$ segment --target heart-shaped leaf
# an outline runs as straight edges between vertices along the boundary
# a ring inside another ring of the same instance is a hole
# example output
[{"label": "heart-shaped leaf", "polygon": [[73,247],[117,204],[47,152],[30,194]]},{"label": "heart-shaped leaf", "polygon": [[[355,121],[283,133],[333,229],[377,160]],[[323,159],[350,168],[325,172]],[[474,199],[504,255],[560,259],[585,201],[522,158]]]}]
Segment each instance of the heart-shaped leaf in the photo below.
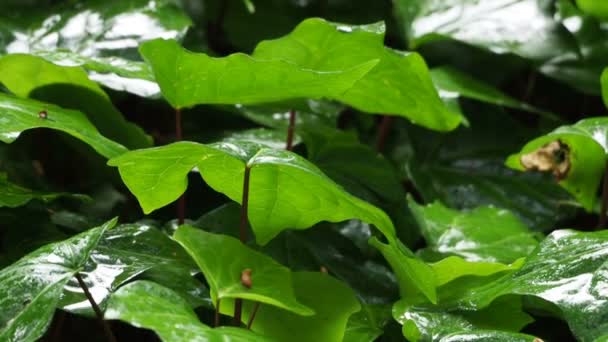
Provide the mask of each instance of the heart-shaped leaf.
[{"label": "heart-shaped leaf", "polygon": [[[297,300],[294,294],[294,285],[292,281],[292,275],[289,269],[279,264],[271,258],[253,250],[243,244],[237,239],[226,235],[212,234],[190,226],[182,226],[174,233],[174,239],[181,244],[194,259],[205,276],[210,287],[212,298],[215,304],[220,300],[220,307],[226,308],[230,306],[234,299],[239,298],[256,301],[285,309],[300,315],[313,315],[314,311]],[[251,282],[251,287],[244,286],[241,280],[242,274],[246,270],[250,270]]]},{"label": "heart-shaped leaf", "polygon": [[355,83],[353,87],[333,98],[360,110],[371,113],[403,116],[417,124],[434,130],[447,131],[454,129],[461,122],[461,116],[448,110],[441,101],[434,87],[424,60],[416,53],[405,53],[384,47],[384,38],[385,28],[383,23],[359,26],[353,26],[328,22],[322,19],[313,18],[302,21],[290,34],[278,39],[260,42],[253,53],[253,57],[263,59],[284,60],[313,69],[327,72],[351,68],[368,60],[379,58],[380,62],[371,71]]},{"label": "heart-shaped leaf", "polygon": [[203,178],[212,188],[226,195],[234,201],[241,203],[245,168],[251,168],[248,216],[258,243],[265,244],[284,229],[305,229],[321,221],[337,222],[355,218],[374,225],[390,239],[394,238],[394,228],[388,216],[379,209],[347,193],[312,164],[296,154],[282,150],[275,150],[249,142],[228,142],[205,145],[188,142],[179,142],[162,147],[133,151],[109,161],[109,165],[118,167],[123,180],[137,198],[146,214],[177,199],[185,191],[187,184],[186,175],[196,166]]},{"label": "heart-shaped leaf", "polygon": [[113,106],[110,98],[99,85],[89,79],[85,71],[79,67],[62,67],[49,62],[39,57],[22,54],[13,54],[0,58],[0,81],[6,88],[17,96],[25,98],[30,97],[56,104],[65,108],[78,110],[84,113],[103,135],[130,148],[150,147],[151,139],[141,128],[125,120],[121,113]]},{"label": "heart-shaped leaf", "polygon": [[150,329],[156,332],[163,341],[168,342],[209,341],[241,342],[252,341],[268,341],[268,339],[244,329],[229,327],[224,327],[213,329],[200,322],[196,314],[184,299],[170,289],[149,281],[136,281],[120,288],[117,292],[112,295],[105,313],[105,318],[122,320],[136,327]]},{"label": "heart-shaped leaf", "polygon": [[0,340],[7,341],[34,341],[43,335],[49,325],[65,285],[83,267],[105,231],[112,228],[116,223],[116,218],[99,227],[91,229],[67,240],[46,245],[27,255],[8,267],[0,270]]},{"label": "heart-shaped leaf", "polygon": [[343,93],[378,63],[378,59],[368,59],[339,70],[328,72],[315,70],[282,60],[271,60],[253,57],[240,53],[221,58],[211,57],[202,53],[193,53],[182,48],[176,41],[159,39],[142,44],[139,51],[151,66],[164,97],[174,108],[186,108],[198,104],[252,104],[302,98],[320,98],[325,97],[334,98]]},{"label": "heart-shaped leaf", "polygon": [[125,147],[102,136],[81,112],[65,109],[51,104],[29,99],[22,99],[1,93],[0,95],[0,141],[10,143],[17,139],[22,132],[30,129],[43,127],[62,131],[75,137],[88,144],[100,154],[108,159],[122,154],[128,150]]},{"label": "heart-shaped leaf", "polygon": [[591,211],[596,199],[596,192],[606,165],[608,149],[607,137],[608,131],[608,117],[597,117],[582,120],[573,125],[560,127],[545,135],[532,140],[523,147],[519,153],[511,155],[506,161],[506,165],[517,170],[523,170],[551,172],[562,187],[572,194],[585,209]]}]

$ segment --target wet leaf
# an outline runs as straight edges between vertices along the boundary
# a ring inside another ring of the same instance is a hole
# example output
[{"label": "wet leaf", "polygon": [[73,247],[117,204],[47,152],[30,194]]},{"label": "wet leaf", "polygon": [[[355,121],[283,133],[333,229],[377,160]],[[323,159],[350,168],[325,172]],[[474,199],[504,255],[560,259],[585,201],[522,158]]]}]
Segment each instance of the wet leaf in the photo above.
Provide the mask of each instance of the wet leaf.
[{"label": "wet leaf", "polygon": [[141,128],[125,120],[121,113],[114,107],[108,95],[94,82],[90,80],[85,72],[79,67],[61,67],[34,56],[22,54],[14,54],[0,58],[0,82],[14,94],[23,98],[29,97],[53,103],[68,109],[78,110],[84,113],[103,135],[130,148],[150,147],[152,141]]},{"label": "wet leaf", "polygon": [[434,130],[447,131],[454,129],[461,121],[460,115],[449,111],[440,100],[430,78],[428,69],[423,59],[416,53],[407,53],[387,48],[383,46],[385,28],[383,23],[355,26],[333,23],[320,19],[314,18],[303,21],[290,34],[278,39],[260,42],[253,53],[253,57],[263,59],[286,60],[316,70],[328,72],[351,68],[368,60],[379,59],[379,63],[352,86],[337,97],[331,97],[359,110],[375,114],[380,113],[405,117],[417,124]]},{"label": "wet leaf", "polygon": [[125,147],[102,136],[86,117],[85,115],[77,111],[65,109],[51,104],[30,99],[22,99],[5,94],[0,93],[0,112],[2,115],[0,118],[0,141],[10,143],[16,140],[23,131],[30,129],[42,127],[62,131],[71,135],[91,146],[95,150],[104,157],[111,158],[120,155],[127,151]]},{"label": "wet leaf", "polygon": [[118,167],[123,180],[138,199],[143,209],[147,213],[173,202],[185,191],[187,184],[186,175],[196,166],[207,184],[239,204],[242,199],[243,177],[246,167],[251,168],[249,193],[256,194],[249,199],[248,217],[259,244],[265,244],[284,229],[306,229],[321,221],[338,222],[355,218],[374,225],[390,239],[394,238],[394,228],[389,218],[381,210],[349,194],[323,174],[317,167],[296,154],[282,150],[275,150],[249,142],[229,142],[206,145],[188,142],[181,142],[157,148],[134,151],[110,161],[109,165]]},{"label": "wet leaf", "polygon": [[471,211],[461,212],[448,208],[437,202],[424,206],[419,205],[410,198],[408,202],[428,245],[425,249],[421,251],[422,255],[435,260],[451,255],[459,256],[468,261],[482,261],[489,262],[510,263],[521,257],[525,257],[536,247],[538,243],[533,233],[520,220],[507,210],[490,207],[479,207]]},{"label": "wet leaf", "polygon": [[384,328],[390,319],[391,311],[389,305],[362,305],[361,310],[350,317],[343,340],[351,342],[370,342],[374,341],[384,333]]},{"label": "wet leaf", "polygon": [[[203,273],[210,287],[211,296],[215,305],[219,299],[222,310],[232,306],[234,299],[239,298],[247,300],[258,301],[267,305],[275,306],[299,315],[311,316],[315,311],[299,301],[294,293],[294,284],[290,270],[274,261],[273,259],[246,246],[237,239],[226,235],[213,234],[188,226],[181,226],[174,235],[174,239],[181,244],[194,259]],[[248,288],[242,284],[241,275],[247,269],[251,270],[251,280],[252,286]]]},{"label": "wet leaf", "polygon": [[519,170],[551,172],[562,187],[572,194],[586,210],[591,211],[596,200],[596,193],[606,164],[608,149],[606,135],[608,131],[608,117],[597,117],[582,120],[573,125],[560,127],[545,135],[537,138],[527,143],[520,152],[509,156],[506,163],[509,167]]},{"label": "wet leaf", "polygon": [[165,99],[175,108],[187,108],[199,104],[252,104],[302,98],[318,98],[327,97],[334,98],[349,88],[378,63],[378,59],[368,59],[343,69],[327,72],[312,69],[282,60],[271,60],[253,57],[240,53],[221,58],[211,57],[202,53],[193,53],[182,48],[176,41],[157,39],[141,45],[140,51],[145,60],[150,64]]},{"label": "wet leaf", "polygon": [[[308,316],[303,316],[264,304],[260,305],[251,329],[254,331],[278,341],[319,341],[338,342],[343,340],[348,321],[352,314],[360,310],[360,306],[353,291],[345,284],[326,274],[318,272],[294,272],[293,277],[293,284],[296,296],[304,304],[313,309],[316,314]],[[243,322],[247,323],[254,303],[247,302],[244,308],[243,317]]]},{"label": "wet leaf", "polygon": [[267,339],[244,329],[230,327],[212,328],[201,323],[196,314],[184,299],[170,289],[149,281],[137,281],[124,286],[111,296],[105,315],[105,319],[118,319],[137,327],[145,328],[155,331],[164,342],[206,341],[223,341],[228,342],[237,341],[241,342],[250,341],[268,341]]},{"label": "wet leaf", "polygon": [[91,229],[83,233],[64,241],[46,245],[27,255],[16,262],[0,271],[0,338],[4,341],[35,341],[43,335],[49,325],[65,285],[84,265],[105,231],[112,228],[116,223],[116,218],[99,227]]}]

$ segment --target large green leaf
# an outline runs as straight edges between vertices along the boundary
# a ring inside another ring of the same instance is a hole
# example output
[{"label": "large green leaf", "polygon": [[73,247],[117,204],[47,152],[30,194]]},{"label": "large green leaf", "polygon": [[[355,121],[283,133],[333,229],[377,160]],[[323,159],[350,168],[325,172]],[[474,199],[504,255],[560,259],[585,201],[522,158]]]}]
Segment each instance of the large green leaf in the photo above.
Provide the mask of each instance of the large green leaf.
[{"label": "large green leaf", "polygon": [[[469,341],[469,339],[456,339],[455,335],[468,335],[471,341],[531,341],[535,338],[512,333],[518,331],[534,320],[522,310],[522,304],[520,299],[505,298],[497,301],[487,308],[476,312],[456,311],[444,311],[428,307],[412,307],[403,302],[397,302],[393,307],[393,315],[396,320],[403,325],[403,334],[411,342],[451,341]],[[470,338],[478,334],[482,335],[475,338]],[[481,338],[483,335],[486,339]]]},{"label": "large green leaf", "polygon": [[[253,250],[241,243],[238,239],[225,235],[213,234],[188,226],[182,226],[174,233],[174,239],[179,242],[194,259],[205,276],[210,287],[212,299],[221,301],[220,306],[226,308],[231,306],[234,299],[239,298],[256,301],[285,309],[300,315],[310,315],[315,314],[313,310],[296,299],[290,270],[279,264],[271,258]],[[244,286],[241,281],[242,272],[248,269],[251,270],[251,287]]]},{"label": "large green leaf", "polygon": [[[262,304],[259,308],[252,326],[252,330],[277,341],[317,341],[338,342],[343,340],[349,317],[354,313],[360,310],[360,305],[353,291],[349,287],[327,275],[319,272],[295,272],[293,276],[293,284],[297,298],[314,310],[315,314],[311,316],[303,316],[274,307],[267,306]],[[251,302],[244,309],[243,322],[247,322],[253,306]]]},{"label": "large green leaf", "polygon": [[89,71],[92,79],[113,89],[124,90],[141,95],[150,95],[158,93],[158,87],[140,73],[132,71],[140,68],[131,61],[138,59],[137,48],[140,43],[157,38],[166,38],[181,39],[191,24],[190,18],[170,0],[132,0],[114,1],[94,0],[80,3],[76,7],[66,2],[46,10],[39,6],[22,6],[16,9],[8,7],[0,19],[0,53],[29,53],[42,56],[52,62],[62,65],[81,65]]},{"label": "large green leaf", "polygon": [[300,98],[320,98],[325,97],[334,98],[343,93],[377,64],[379,60],[370,58],[344,68],[330,72],[318,71],[283,60],[271,60],[253,57],[240,53],[221,58],[214,58],[202,53],[193,53],[182,48],[176,41],[156,39],[141,45],[140,51],[145,60],[151,65],[156,79],[166,100],[175,108],[185,108],[200,104],[252,104]]},{"label": "large green leaf", "polygon": [[188,142],[181,142],[162,147],[133,151],[110,161],[109,165],[118,167],[123,180],[138,199],[143,209],[147,213],[173,202],[185,191],[187,184],[187,174],[196,166],[205,181],[215,190],[223,193],[233,200],[240,203],[242,199],[243,178],[246,166],[251,168],[250,193],[248,213],[250,222],[258,243],[265,244],[284,229],[305,229],[321,221],[337,222],[354,218],[373,224],[391,240],[394,236],[394,228],[386,214],[377,208],[349,194],[323,174],[317,167],[294,153],[282,150],[275,150],[250,142],[228,142],[205,145]]},{"label": "large green leaf", "polygon": [[510,294],[536,296],[556,305],[561,311],[561,315],[568,323],[575,336],[582,341],[591,341],[605,334],[608,324],[606,320],[608,313],[608,295],[605,290],[608,283],[606,266],[608,258],[608,231],[586,233],[569,230],[559,230],[554,232],[544,240],[533,254],[528,257],[522,268],[495,281],[480,287],[470,287],[465,294],[456,304],[462,307],[479,309],[488,306],[496,298]]},{"label": "large green leaf", "polygon": [[170,342],[207,341],[211,342],[254,341],[266,341],[268,340],[247,330],[233,327],[224,327],[213,329],[200,322],[196,314],[184,299],[170,289],[149,281],[136,281],[121,288],[111,296],[104,318],[122,320],[136,327],[150,329],[156,332],[163,341]]},{"label": "large green leaf", "polygon": [[[62,131],[71,135],[81,140],[89,145],[100,154],[107,158],[115,157],[124,153],[128,150],[125,147],[102,136],[81,112],[65,109],[51,104],[29,99],[21,99],[6,94],[0,93],[0,112],[2,115],[0,118],[0,141],[10,143],[17,139],[22,132],[29,129],[43,127]],[[40,112],[46,112],[46,119],[40,116]]]},{"label": "large green leaf", "polygon": [[47,202],[63,196],[85,199],[89,199],[86,196],[66,193],[44,192],[32,190],[11,182],[8,179],[6,173],[0,172],[0,207],[7,207],[14,208],[25,204],[34,199],[38,199]]},{"label": "large green leaf", "polygon": [[90,230],[64,241],[44,246],[27,255],[8,267],[0,270],[0,340],[5,341],[35,341],[42,336],[50,323],[64,287],[67,283],[84,265],[88,259],[91,252],[96,246],[104,232],[115,225],[116,218],[101,226]]},{"label": "large green leaf", "polygon": [[536,247],[538,243],[533,234],[520,220],[507,210],[490,207],[480,207],[468,212],[461,212],[445,207],[439,202],[435,202],[426,206],[419,205],[410,198],[409,206],[419,225],[427,243],[427,247],[422,252],[427,258],[436,259],[451,255],[457,255],[469,261],[480,261],[509,263],[526,256]]},{"label": "large green leaf", "polygon": [[[97,246],[91,253],[81,273],[83,279],[89,288],[97,304],[103,308],[111,293],[117,289],[123,284],[146,271],[158,268],[169,268],[178,274],[190,274],[196,269],[196,265],[183,249],[157,228],[143,223],[121,225],[105,233]],[[75,282],[66,287],[60,305],[66,311],[92,313],[90,304]]]},{"label": "large green leaf", "polygon": [[532,140],[523,147],[520,152],[509,156],[506,163],[509,167],[520,170],[526,170],[552,172],[559,184],[569,192],[590,212],[593,208],[596,198],[596,193],[606,164],[608,149],[607,145],[608,123],[608,117],[597,117],[582,120],[573,125],[560,127],[545,135]]},{"label": "large green leaf", "polygon": [[527,58],[545,60],[576,50],[576,44],[569,32],[542,9],[536,0],[440,0],[424,1],[410,0],[397,0],[394,4],[405,33],[410,36],[410,44],[415,47],[428,42],[447,38],[457,40],[498,53],[512,53]]},{"label": "large green leaf", "polygon": [[383,45],[385,28],[383,23],[359,26],[355,26],[333,23],[313,17],[302,22],[289,34],[279,39],[261,42],[256,48],[252,57],[263,59],[286,60],[304,67],[327,72],[348,69],[372,59],[380,59],[377,66],[355,83],[353,87],[333,98],[360,110],[371,113],[403,116],[415,123],[431,129],[446,131],[454,129],[461,122],[461,116],[447,110],[441,101],[434,87],[424,60],[417,53],[405,53],[387,48]]},{"label": "large green leaf", "polygon": [[141,128],[125,120],[120,112],[113,106],[109,97],[96,83],[90,80],[85,72],[79,67],[62,67],[46,61],[42,58],[23,54],[13,54],[0,58],[0,82],[10,91],[17,96],[25,98],[30,97],[57,104],[65,108],[78,110],[84,113],[103,135],[130,148],[150,147],[151,139]]},{"label": "large green leaf", "polygon": [[389,305],[362,305],[361,310],[350,317],[343,340],[351,342],[373,342],[384,333],[384,328],[390,319],[391,311]]}]

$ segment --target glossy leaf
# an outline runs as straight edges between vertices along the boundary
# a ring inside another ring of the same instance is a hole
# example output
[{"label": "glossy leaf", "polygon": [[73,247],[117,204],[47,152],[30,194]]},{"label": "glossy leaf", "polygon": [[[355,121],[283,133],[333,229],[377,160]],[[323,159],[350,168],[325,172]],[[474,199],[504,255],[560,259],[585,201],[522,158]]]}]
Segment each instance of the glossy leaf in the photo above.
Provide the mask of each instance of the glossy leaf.
[{"label": "glossy leaf", "polygon": [[249,142],[229,142],[206,145],[187,142],[181,142],[157,148],[134,151],[109,161],[109,165],[118,167],[123,180],[139,200],[144,212],[148,213],[174,201],[185,191],[187,184],[186,175],[196,166],[203,178],[213,189],[224,194],[234,201],[240,203],[242,199],[243,176],[246,167],[251,168],[250,193],[248,216],[258,243],[265,244],[284,229],[306,229],[321,221],[337,222],[354,218],[373,224],[390,239],[394,238],[394,227],[385,213],[373,206],[349,194],[333,182],[311,163],[291,152],[271,149]]},{"label": "glossy leaf", "polygon": [[519,153],[509,156],[506,163],[509,167],[520,170],[536,170],[548,172],[552,172],[559,184],[574,196],[586,210],[591,211],[596,199],[596,193],[606,164],[608,149],[607,145],[608,123],[608,117],[597,117],[582,120],[572,126],[562,126],[547,134],[531,141],[525,145]]},{"label": "glossy leaf", "polygon": [[343,341],[356,342],[370,342],[374,341],[384,333],[384,328],[390,319],[391,311],[389,305],[362,305],[361,310],[350,317],[345,333]]},{"label": "glossy leaf", "polygon": [[11,182],[7,178],[6,173],[0,172],[0,207],[4,207],[15,208],[23,205],[34,199],[38,199],[47,202],[63,196],[84,199],[88,199],[87,196],[65,193],[43,192],[32,190]]},{"label": "glossy leaf", "polygon": [[126,0],[115,2],[92,0],[73,6],[66,3],[53,7],[48,11],[39,10],[40,6],[22,6],[16,10],[10,8],[4,11],[7,15],[0,18],[0,34],[3,38],[0,48],[0,53],[27,53],[39,55],[57,64],[70,66],[79,65],[86,61],[84,66],[89,72],[92,79],[113,89],[123,90],[142,95],[151,95],[158,92],[158,86],[152,84],[148,78],[142,78],[139,73],[133,74],[132,61],[138,59],[136,49],[141,42],[157,38],[182,39],[191,23],[190,18],[170,0]]},{"label": "glossy leaf", "polygon": [[23,98],[30,97],[57,104],[65,108],[78,110],[84,113],[103,135],[128,147],[133,148],[150,147],[151,139],[142,129],[124,119],[122,115],[113,105],[108,95],[94,82],[90,80],[85,72],[79,67],[63,67],[50,63],[39,57],[22,54],[13,54],[0,58],[0,82],[14,94]]},{"label": "glossy leaf", "polygon": [[[225,235],[213,234],[188,226],[182,226],[174,233],[174,239],[181,244],[194,259],[205,276],[210,287],[212,299],[221,301],[220,306],[226,308],[234,299],[239,298],[256,301],[278,307],[287,310],[299,315],[314,315],[314,310],[299,302],[294,293],[294,285],[290,270],[279,264],[269,257],[253,250],[241,243],[238,239]],[[241,273],[250,268],[252,285],[249,289],[241,283]]]},{"label": "glossy leaf", "polygon": [[[2,115],[0,118],[0,141],[10,143],[17,139],[22,132],[29,129],[42,127],[62,131],[71,135],[81,140],[89,145],[104,157],[111,158],[123,154],[128,150],[125,147],[102,136],[81,112],[65,109],[51,104],[29,99],[22,99],[0,93],[0,112]],[[46,119],[40,116],[40,112],[46,112]]]},{"label": "glossy leaf", "polygon": [[509,263],[526,256],[536,247],[538,243],[533,234],[522,222],[509,211],[492,207],[479,207],[466,213],[447,208],[438,201],[423,207],[410,198],[409,206],[420,227],[428,247],[421,252],[429,258],[436,259],[451,255],[459,256],[469,261],[479,261]]},{"label": "glossy leaf", "polygon": [[105,231],[115,226],[116,218],[101,226],[90,230],[64,241],[44,246],[27,255],[8,267],[0,270],[0,339],[4,341],[35,341],[42,336],[48,327],[60,298],[64,286],[84,265]]},{"label": "glossy leaf", "polygon": [[476,262],[472,261],[468,261],[460,257],[454,256],[450,256],[430,265],[435,275],[435,279],[437,286],[443,286],[457,279],[469,276],[481,277],[485,277],[508,271],[517,270],[523,265],[524,259],[522,258],[517,260],[511,264],[505,264],[494,262],[480,261]]},{"label": "glossy leaf", "polygon": [[[325,274],[318,272],[297,272],[292,274],[296,297],[314,310],[315,314],[311,316],[303,316],[274,307],[261,304],[251,328],[254,331],[278,341],[317,341],[338,342],[343,340],[349,317],[361,309],[354,292],[346,285]],[[243,322],[247,322],[253,305],[248,303],[247,308],[244,309]]]},{"label": "glossy leaf", "polygon": [[[91,252],[89,260],[83,267],[81,275],[91,292],[96,302],[103,308],[111,294],[123,284],[146,271],[165,267],[170,268],[178,274],[184,273],[191,274],[196,270],[196,265],[183,249],[157,228],[146,224],[127,224],[116,227],[105,233],[96,248]],[[89,303],[76,281],[70,281],[66,287],[60,304],[64,310],[72,312],[93,314]]]},{"label": "glossy leaf", "polygon": [[458,303],[464,307],[482,308],[488,306],[494,299],[509,294],[536,296],[556,305],[561,311],[563,317],[568,323],[575,336],[582,341],[591,341],[603,335],[607,326],[605,320],[608,310],[608,298],[605,290],[606,280],[606,261],[608,257],[608,231],[603,231],[587,233],[570,230],[557,230],[547,237],[533,254],[529,256],[521,269],[484,286],[470,288]]},{"label": "glossy leaf", "polygon": [[463,0],[435,1],[395,0],[397,15],[401,20],[404,31],[410,38],[410,44],[414,47],[433,41],[444,39],[454,39],[498,53],[512,53],[526,58],[545,60],[576,50],[576,44],[569,32],[540,7],[536,0]]},{"label": "glossy leaf", "polygon": [[126,322],[136,327],[150,329],[156,332],[164,342],[207,341],[211,342],[252,341],[267,341],[269,340],[244,329],[229,327],[224,327],[213,329],[200,322],[196,314],[184,299],[170,289],[149,281],[136,281],[121,288],[112,295],[105,313],[105,319],[118,319]]},{"label": "glossy leaf", "polygon": [[261,42],[253,52],[253,57],[263,59],[286,60],[304,67],[327,72],[348,69],[369,60],[376,59],[381,60],[372,70],[344,92],[333,98],[362,111],[402,116],[419,125],[436,130],[447,131],[454,129],[462,121],[460,116],[447,110],[439,98],[430,78],[428,69],[423,59],[417,53],[406,53],[387,48],[383,46],[385,28],[383,23],[359,26],[332,23],[321,19],[314,18],[303,21],[289,34],[281,38]]},{"label": "glossy leaf", "polygon": [[222,58],[211,57],[202,53],[194,53],[186,50],[173,40],[163,40],[157,39],[141,45],[140,51],[145,60],[150,64],[165,99],[175,108],[185,108],[200,104],[252,104],[302,98],[318,98],[327,97],[334,98],[348,89],[378,63],[378,59],[367,59],[349,67],[330,72],[313,70],[287,61],[258,58],[239,53]]}]

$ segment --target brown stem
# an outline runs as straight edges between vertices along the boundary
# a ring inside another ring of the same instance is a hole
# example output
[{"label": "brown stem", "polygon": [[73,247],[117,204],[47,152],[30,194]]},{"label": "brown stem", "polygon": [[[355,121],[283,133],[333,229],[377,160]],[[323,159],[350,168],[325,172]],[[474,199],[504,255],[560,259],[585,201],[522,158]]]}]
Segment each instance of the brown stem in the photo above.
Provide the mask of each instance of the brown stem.
[{"label": "brown stem", "polygon": [[290,110],[289,127],[288,125],[287,135],[286,150],[291,151],[293,150],[293,143],[295,127],[296,117],[296,111],[294,110]]},{"label": "brown stem", "polygon": [[215,314],[214,327],[218,327],[220,323],[220,308],[221,300],[218,298],[216,301],[216,309]]},{"label": "brown stem", "polygon": [[241,298],[237,298],[235,301],[234,313],[233,324],[236,326],[240,326],[241,323],[242,311],[243,300]]},{"label": "brown stem", "polygon": [[[175,131],[176,141],[182,141],[183,137],[182,130],[182,120],[181,109],[177,108],[175,111]],[[184,224],[185,218],[185,208],[186,204],[185,197],[185,193],[179,197],[177,204],[177,210],[178,224],[180,225]]]},{"label": "brown stem", "polygon": [[260,302],[256,302],[253,309],[250,317],[247,324],[247,329],[249,329],[250,330],[257,313],[260,306]]},{"label": "brown stem", "polygon": [[382,152],[384,148],[387,137],[390,130],[393,118],[392,116],[384,115],[380,124],[378,128],[378,138],[377,142],[376,149],[378,152]]},{"label": "brown stem", "polygon": [[248,213],[249,182],[250,184],[250,173],[251,169],[250,166],[246,166],[244,174],[243,188],[242,193],[241,215],[240,218],[240,241],[246,244],[247,240]]},{"label": "brown stem", "polygon": [[66,313],[65,311],[61,310],[57,311],[56,319],[54,325],[51,335],[50,341],[53,342],[57,342],[61,341],[61,333],[64,321],[65,321]]},{"label": "brown stem", "polygon": [[76,273],[75,276],[86,297],[90,303],[96,315],[98,320],[102,327],[106,336],[106,339],[111,342],[116,342],[116,339],[112,332],[112,331],[107,321],[104,320],[104,316],[99,307],[90,293],[87,287],[79,273]]},{"label": "brown stem", "polygon": [[601,206],[600,208],[598,228],[601,229],[606,228],[607,216],[606,210],[608,209],[608,162],[604,171],[602,193]]}]

